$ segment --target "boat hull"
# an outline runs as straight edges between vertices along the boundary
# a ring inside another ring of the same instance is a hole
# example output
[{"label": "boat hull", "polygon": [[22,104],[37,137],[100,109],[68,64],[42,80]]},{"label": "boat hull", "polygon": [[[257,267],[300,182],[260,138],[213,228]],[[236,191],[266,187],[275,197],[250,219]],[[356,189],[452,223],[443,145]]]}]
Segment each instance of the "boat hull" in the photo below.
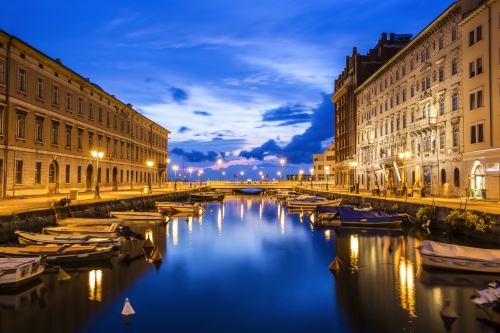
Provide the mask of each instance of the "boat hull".
[{"label": "boat hull", "polygon": [[50,235],[38,234],[27,232],[22,232],[18,230],[14,232],[18,235],[18,240],[20,244],[24,245],[41,244],[60,244],[58,245],[69,244],[92,245],[99,246],[121,246],[122,238],[93,237],[86,235],[64,235],[58,236]]},{"label": "boat hull", "polygon": [[[0,255],[16,258],[31,258],[35,256],[46,255],[46,261],[53,264],[58,263],[64,263],[85,261],[102,260],[111,258],[114,252],[112,246],[102,247],[92,247],[95,249],[84,250],[80,250],[77,248],[66,247],[62,246],[55,249],[51,247],[39,246],[30,250],[31,246],[0,246]],[[47,252],[43,252],[45,247]]]},{"label": "boat hull", "polygon": [[422,266],[441,269],[465,271],[470,271],[486,273],[500,273],[500,264],[479,260],[473,260],[457,258],[429,255],[420,253],[422,260]]},{"label": "boat hull", "polygon": [[35,258],[32,256],[29,258],[0,258],[0,287],[18,287],[28,283],[38,278],[43,272],[45,268],[45,258],[41,256]]}]

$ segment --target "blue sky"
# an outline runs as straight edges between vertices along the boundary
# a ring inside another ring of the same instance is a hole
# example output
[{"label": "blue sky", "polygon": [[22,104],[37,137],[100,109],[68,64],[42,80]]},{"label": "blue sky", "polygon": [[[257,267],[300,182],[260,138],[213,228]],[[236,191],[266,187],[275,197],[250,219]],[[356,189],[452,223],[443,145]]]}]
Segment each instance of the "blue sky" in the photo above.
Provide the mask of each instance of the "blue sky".
[{"label": "blue sky", "polygon": [[53,58],[61,58],[64,64],[103,88],[170,131],[169,154],[174,165],[204,169],[204,178],[219,179],[218,157],[222,157],[227,179],[244,170],[245,178],[257,179],[260,170],[273,179],[281,169],[279,158],[286,158],[285,174],[293,174],[302,169],[307,173],[312,164],[312,154],[321,152],[333,138],[333,104],[329,102],[333,89],[333,81],[344,68],[346,55],[350,55],[355,45],[362,54],[375,45],[382,32],[410,33],[415,35],[453,2],[438,0],[351,1],[339,0],[292,1],[272,0],[233,1],[223,0],[199,1],[133,1],[37,2],[28,0],[23,2],[10,1],[2,5],[2,11],[9,14],[0,21],[0,28],[32,45]]}]

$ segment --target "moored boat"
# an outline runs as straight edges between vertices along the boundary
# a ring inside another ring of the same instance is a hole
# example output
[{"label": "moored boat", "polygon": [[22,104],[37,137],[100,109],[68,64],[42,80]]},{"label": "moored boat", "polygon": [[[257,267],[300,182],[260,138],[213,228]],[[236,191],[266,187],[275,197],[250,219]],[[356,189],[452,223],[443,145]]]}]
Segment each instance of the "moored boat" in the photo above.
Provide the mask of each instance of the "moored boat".
[{"label": "moored boat", "polygon": [[155,212],[146,212],[124,211],[126,212],[111,211],[109,216],[120,218],[126,220],[130,220],[153,221],[163,221],[165,220],[165,216],[163,214]]},{"label": "moored boat", "polygon": [[0,287],[17,287],[34,280],[42,274],[45,268],[46,260],[45,256],[32,257],[27,258],[0,258]]},{"label": "moored boat", "polygon": [[338,206],[342,203],[342,199],[331,200],[327,200],[323,198],[315,197],[311,198],[306,198],[298,200],[288,202],[287,204],[289,208],[306,207],[315,207],[320,205],[327,206]]},{"label": "moored boat", "polygon": [[0,256],[24,258],[28,258],[42,255],[46,256],[46,261],[53,263],[63,263],[84,261],[108,259],[113,255],[113,246],[99,246],[89,245],[85,246],[79,245],[23,245],[19,246],[5,245],[0,247]]},{"label": "moored boat", "polygon": [[486,249],[470,247],[424,240],[421,245],[417,248],[421,256],[423,266],[446,269],[472,271],[490,273],[500,273],[500,250],[496,249]]},{"label": "moored boat", "polygon": [[64,219],[59,219],[56,221],[58,225],[62,226],[67,225],[110,225],[114,223],[118,223],[120,224],[124,222],[125,221],[124,219],[112,218],[68,218]]},{"label": "moored boat", "polygon": [[207,192],[191,193],[190,196],[192,200],[205,201],[216,201],[223,200],[225,196],[224,193],[219,192],[215,191],[209,191]]},{"label": "moored boat", "polygon": [[51,227],[47,227],[43,228],[42,233],[53,235],[62,235],[81,234],[93,236],[98,237],[130,237],[143,240],[144,236],[131,231],[130,227],[121,225],[114,223],[109,226],[93,226],[79,225],[69,226]]},{"label": "moored boat", "polygon": [[316,207],[315,214],[314,223],[319,223],[327,221],[331,224],[346,226],[373,227],[384,227],[399,226],[402,222],[402,217],[395,213],[387,213],[375,211],[369,211],[362,209],[357,209],[353,206],[325,206],[321,205]]},{"label": "moored boat", "polygon": [[481,290],[476,289],[476,294],[470,297],[471,300],[477,308],[484,309],[494,307],[498,307],[500,304],[500,283],[497,279],[496,281],[489,284],[489,288]]},{"label": "moored boat", "polygon": [[53,235],[39,234],[27,232],[16,230],[15,232],[18,236],[18,240],[20,244],[26,245],[37,244],[78,244],[82,245],[113,246],[120,246],[123,238],[103,237],[96,237],[89,235]]}]

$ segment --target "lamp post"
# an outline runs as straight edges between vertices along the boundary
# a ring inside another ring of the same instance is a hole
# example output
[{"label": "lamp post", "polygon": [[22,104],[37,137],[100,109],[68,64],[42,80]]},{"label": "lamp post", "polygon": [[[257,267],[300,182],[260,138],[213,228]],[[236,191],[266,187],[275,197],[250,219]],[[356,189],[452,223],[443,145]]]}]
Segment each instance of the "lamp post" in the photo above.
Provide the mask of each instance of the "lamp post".
[{"label": "lamp post", "polygon": [[167,188],[169,184],[168,183],[168,176],[169,170],[168,172],[169,168],[170,158],[167,158],[166,161],[166,176]]},{"label": "lamp post", "polygon": [[302,170],[299,171],[300,179],[300,186],[302,186],[303,182],[302,180],[303,174],[304,171]]},{"label": "lamp post", "polygon": [[281,173],[282,175],[282,179],[283,181],[284,173],[284,165],[286,161],[284,158],[281,158],[280,161],[281,167],[282,165],[282,169]]},{"label": "lamp post", "polygon": [[151,161],[147,161],[146,163],[149,169],[148,180],[148,193],[151,193],[151,169],[154,163]]},{"label": "lamp post", "polygon": [[243,183],[244,181],[243,177],[244,173],[242,170],[240,173],[242,181]]},{"label": "lamp post", "polygon": [[98,164],[99,162],[102,158],[104,154],[103,152],[92,151],[91,153],[94,158],[96,161],[96,179],[95,194],[94,199],[100,199],[99,188],[99,171]]},{"label": "lamp post", "polygon": [[313,188],[313,180],[314,170],[313,168],[309,168],[311,169],[309,170],[311,174],[311,188]]},{"label": "lamp post", "polygon": [[329,166],[325,166],[326,180],[326,190],[328,190],[329,172],[329,168],[330,168]]},{"label": "lamp post", "polygon": [[217,162],[219,164],[220,178],[219,180],[221,181],[222,179],[222,175],[221,166],[223,161],[221,161],[223,160],[219,158]]},{"label": "lamp post", "polygon": [[191,168],[187,169],[189,170],[190,178],[190,187],[192,187],[192,173],[193,169]]},{"label": "lamp post", "polygon": [[[201,179],[201,183],[202,182],[202,178],[203,170],[200,170],[199,172]],[[200,182],[200,187],[201,185],[201,184]]]},{"label": "lamp post", "polygon": [[406,167],[406,163],[409,158],[410,158],[411,154],[412,153],[408,150],[405,152],[401,152],[398,154],[400,158],[403,162],[403,191],[405,194],[405,198],[407,198],[407,182]]},{"label": "lamp post", "polygon": [[222,172],[222,180],[224,181],[225,172]]},{"label": "lamp post", "polygon": [[357,162],[355,161],[350,163],[351,168],[355,169],[354,170],[354,176],[353,174],[354,179],[353,183],[355,187],[355,193],[359,193],[359,185],[357,181],[356,172]]},{"label": "lamp post", "polygon": [[176,165],[173,166],[174,174],[174,190],[176,190],[176,173],[179,167]]}]

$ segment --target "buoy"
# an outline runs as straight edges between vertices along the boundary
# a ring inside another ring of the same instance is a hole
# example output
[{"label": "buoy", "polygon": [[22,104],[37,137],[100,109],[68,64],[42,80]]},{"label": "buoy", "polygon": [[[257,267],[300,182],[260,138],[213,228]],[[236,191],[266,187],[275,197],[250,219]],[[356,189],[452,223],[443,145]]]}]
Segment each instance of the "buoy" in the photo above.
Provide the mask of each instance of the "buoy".
[{"label": "buoy", "polygon": [[152,255],[151,259],[153,262],[162,261],[162,257],[163,258],[159,250],[157,249],[159,248],[156,248]]},{"label": "buoy", "polygon": [[127,315],[127,316],[135,314],[135,312],[132,307],[131,308],[130,302],[128,298],[126,298],[123,306],[121,314],[123,315]]},{"label": "buoy", "polygon": [[329,265],[329,270],[336,271],[340,269],[338,262],[338,258],[336,255],[335,258],[333,262]]},{"label": "buoy", "polygon": [[61,267],[59,267],[58,280],[67,280],[71,278],[71,276],[66,273]]},{"label": "buoy", "polygon": [[392,244],[390,244],[388,250],[391,255],[393,251],[393,247]]},{"label": "buoy", "polygon": [[210,214],[213,214],[213,209],[211,209],[210,212]]},{"label": "buoy", "polygon": [[450,299],[445,299],[444,302],[443,306],[441,310],[440,315],[444,318],[457,318],[457,316],[456,314],[451,307],[450,303],[451,303]]},{"label": "buoy", "polygon": [[153,248],[155,247],[153,243],[149,237],[149,235],[145,242],[143,246],[143,248]]}]

